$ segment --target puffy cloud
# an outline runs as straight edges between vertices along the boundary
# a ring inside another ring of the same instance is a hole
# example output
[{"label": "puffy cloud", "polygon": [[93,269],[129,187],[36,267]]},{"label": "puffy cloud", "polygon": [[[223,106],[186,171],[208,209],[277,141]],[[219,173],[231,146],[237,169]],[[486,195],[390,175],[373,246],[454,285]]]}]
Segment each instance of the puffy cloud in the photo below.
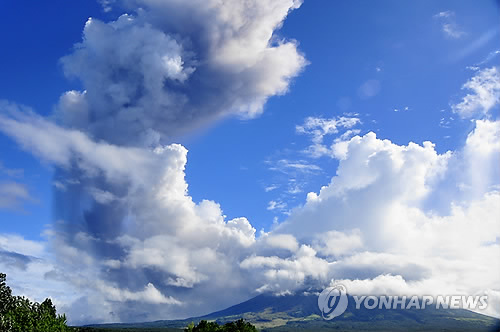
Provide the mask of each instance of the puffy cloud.
[{"label": "puffy cloud", "polygon": [[296,239],[293,235],[289,234],[278,234],[274,235],[272,234],[265,237],[265,241],[267,245],[273,248],[277,248],[289,250],[291,252],[295,252],[299,249],[299,245]]},{"label": "puffy cloud", "polygon": [[282,258],[275,256],[252,256],[245,259],[241,262],[240,266],[245,269],[260,281],[261,286],[256,290],[259,292],[284,292],[296,290],[302,288],[310,278],[318,285],[327,281],[329,268],[328,262],[316,256],[316,251],[308,245],[301,245],[299,249],[290,257]]},{"label": "puffy cloud", "polygon": [[[57,210],[56,217],[59,221],[46,232],[60,265],[58,269],[73,286],[88,293],[95,299],[99,298],[119,314],[119,318],[95,316],[96,319],[134,320],[145,314],[148,319],[158,319],[181,313],[178,305],[190,296],[189,290],[196,292],[209,280],[211,285],[205,298],[212,297],[223,289],[242,289],[235,294],[240,297],[245,290],[243,277],[233,278],[240,273],[239,263],[255,242],[255,230],[245,218],[226,220],[219,205],[212,201],[193,202],[187,191],[188,186],[184,178],[187,150],[182,146],[175,144],[148,149],[112,145],[104,142],[96,142],[80,131],[60,127],[36,115],[11,109],[10,116],[0,115],[0,129],[19,143],[22,147],[43,159],[60,167],[66,180],[77,176],[80,181],[55,194],[75,205],[75,196],[79,197],[79,206],[73,211]],[[137,302],[150,304],[166,304],[165,307],[146,308],[135,311],[135,316],[126,316],[120,305],[127,302]],[[207,310],[205,300],[189,308],[201,314]],[[78,317],[77,308],[69,303],[67,307],[70,317]],[[213,309],[233,303],[231,298],[223,298]],[[91,282],[85,281],[85,275],[97,275]],[[4,249],[15,252],[12,247]]]},{"label": "puffy cloud", "polygon": [[471,198],[476,198],[493,189],[499,189],[500,179],[500,170],[498,166],[500,163],[500,121],[475,120],[476,128],[467,136],[466,143],[463,153],[465,162],[461,171],[466,174],[460,178],[459,184],[461,190]]},{"label": "puffy cloud", "polygon": [[[372,133],[351,138],[345,145],[345,156],[340,160],[336,176],[317,193],[309,193],[305,204],[292,210],[291,216],[274,230],[274,234],[294,234],[300,243],[310,244],[316,251],[320,271],[326,266],[325,279],[341,280],[352,294],[431,294],[493,294],[492,302],[496,301],[497,283],[500,278],[498,261],[500,230],[496,217],[500,209],[499,179],[497,167],[500,150],[498,143],[499,121],[477,120],[475,129],[470,133],[462,150],[438,155],[430,141],[420,145],[412,143],[402,146],[378,138]],[[291,258],[255,258],[252,266],[274,270],[281,261],[288,262]],[[458,188],[445,193],[448,182],[455,183],[465,182],[475,187],[474,194],[462,195]],[[436,212],[426,204],[432,198],[443,194],[448,199],[439,201],[450,208],[446,212]],[[485,312],[499,317],[500,313],[491,305]],[[295,280],[303,285],[315,284],[298,276]]]},{"label": "puffy cloud", "polygon": [[[408,146],[399,146],[387,140],[379,140],[373,132],[361,137],[357,136],[352,138],[347,145],[346,159],[341,160],[337,172],[337,176],[333,177],[330,185],[323,187],[318,195],[314,194],[308,195],[308,199],[304,207],[296,210],[287,222],[281,225],[282,230],[300,234],[329,231],[334,227],[341,231],[354,228],[358,225],[370,225],[370,220],[384,214],[382,201],[388,201],[392,203],[401,202],[407,204],[415,203],[428,193],[433,180],[445,170],[449,154],[441,155],[437,154],[432,143],[426,142],[421,146],[411,142]],[[360,211],[353,202],[365,199],[367,204]],[[316,220],[314,229],[306,225],[308,220]],[[359,217],[360,212],[366,215]]]},{"label": "puffy cloud", "polygon": [[300,7],[300,1],[282,0],[270,4],[266,1],[256,0],[250,2],[172,1],[122,1],[118,3],[133,13],[120,16],[116,21],[107,23],[90,18],[85,25],[82,42],[76,45],[74,52],[62,59],[64,71],[70,77],[76,77],[81,80],[85,88],[85,92],[69,91],[62,95],[58,107],[58,116],[66,126],[88,130],[97,138],[120,144],[133,145],[156,145],[159,141],[168,142],[176,135],[188,129],[229,114],[238,114],[251,117],[261,113],[265,102],[269,97],[286,92],[292,78],[296,76],[307,62],[298,51],[295,42],[278,39],[275,34],[290,10]]},{"label": "puffy cloud", "polygon": [[171,297],[165,297],[152,283],[148,283],[144,289],[144,290],[136,292],[132,292],[128,290],[119,289],[115,287],[111,286],[105,284],[100,281],[97,281],[96,287],[101,293],[105,294],[107,298],[113,301],[117,301],[121,302],[128,301],[138,301],[146,303],[159,304],[181,304],[177,300]]},{"label": "puffy cloud", "polygon": [[334,231],[328,231],[324,233],[319,234],[314,241],[314,247],[321,255],[325,256],[336,257],[347,254],[352,253],[353,251],[362,247],[362,241],[360,231],[355,229],[347,234],[342,232]]},{"label": "puffy cloud", "polygon": [[500,102],[500,80],[499,67],[492,67],[481,70],[473,77],[463,85],[462,89],[470,90],[472,93],[467,94],[460,103],[452,105],[452,110],[463,118],[479,118],[490,115],[490,111]]}]

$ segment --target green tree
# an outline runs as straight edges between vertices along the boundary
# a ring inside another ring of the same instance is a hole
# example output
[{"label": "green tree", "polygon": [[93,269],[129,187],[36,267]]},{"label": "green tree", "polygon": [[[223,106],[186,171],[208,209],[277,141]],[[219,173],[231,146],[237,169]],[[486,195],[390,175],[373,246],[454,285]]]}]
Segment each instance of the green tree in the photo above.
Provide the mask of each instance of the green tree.
[{"label": "green tree", "polygon": [[10,331],[12,327],[12,323],[7,315],[14,307],[14,298],[12,297],[12,293],[11,288],[7,286],[6,281],[6,275],[0,272],[0,331]]},{"label": "green tree", "polygon": [[187,332],[257,332],[257,330],[251,323],[247,322],[246,323],[243,319],[239,319],[238,321],[232,322],[227,323],[222,326],[215,322],[209,322],[205,320],[201,320],[196,327],[192,321],[184,331]]},{"label": "green tree", "polygon": [[75,330],[70,328],[66,324],[66,319],[65,315],[57,315],[56,309],[51,300],[47,299],[40,304],[36,302],[31,302],[28,298],[17,296],[12,296],[12,292],[6,283],[6,275],[0,272],[0,331],[5,332],[65,332]]},{"label": "green tree", "polygon": [[247,322],[242,319],[240,319],[235,322],[226,323],[223,327],[222,331],[227,332],[257,332],[257,330],[251,323]]}]

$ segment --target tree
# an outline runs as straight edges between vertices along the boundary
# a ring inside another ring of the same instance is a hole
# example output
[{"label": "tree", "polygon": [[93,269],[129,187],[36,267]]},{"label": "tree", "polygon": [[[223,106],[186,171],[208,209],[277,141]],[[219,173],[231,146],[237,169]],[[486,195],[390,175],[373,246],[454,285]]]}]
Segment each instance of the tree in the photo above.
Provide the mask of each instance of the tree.
[{"label": "tree", "polygon": [[7,318],[6,314],[10,312],[14,308],[14,303],[11,289],[7,286],[6,281],[6,275],[0,272],[0,331],[10,331],[11,327],[11,322]]},{"label": "tree", "polygon": [[184,331],[187,332],[257,332],[257,330],[251,323],[247,322],[246,323],[243,319],[239,319],[238,321],[232,322],[227,323],[222,326],[215,322],[209,322],[205,320],[201,320],[196,327],[192,321]]},{"label": "tree", "polygon": [[31,302],[28,298],[17,296],[12,296],[12,292],[6,283],[6,275],[0,272],[0,331],[5,332],[65,332],[75,330],[70,328],[66,324],[66,319],[65,315],[57,315],[56,309],[51,300],[47,299],[40,304],[36,302]]},{"label": "tree", "polygon": [[257,332],[257,330],[251,323],[247,322],[246,322],[242,319],[240,319],[235,322],[226,323],[223,327],[223,331],[226,332]]}]

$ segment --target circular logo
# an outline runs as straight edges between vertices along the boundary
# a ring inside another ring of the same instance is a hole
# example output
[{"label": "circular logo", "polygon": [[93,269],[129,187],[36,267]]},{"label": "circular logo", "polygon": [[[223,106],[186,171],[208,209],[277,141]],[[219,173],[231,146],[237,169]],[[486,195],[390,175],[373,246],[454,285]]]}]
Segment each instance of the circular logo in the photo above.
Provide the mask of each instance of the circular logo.
[{"label": "circular logo", "polygon": [[326,320],[330,320],[344,313],[347,308],[348,302],[347,292],[345,286],[341,284],[335,284],[334,286],[324,289],[321,293],[318,298],[318,306],[322,313],[322,317]]}]

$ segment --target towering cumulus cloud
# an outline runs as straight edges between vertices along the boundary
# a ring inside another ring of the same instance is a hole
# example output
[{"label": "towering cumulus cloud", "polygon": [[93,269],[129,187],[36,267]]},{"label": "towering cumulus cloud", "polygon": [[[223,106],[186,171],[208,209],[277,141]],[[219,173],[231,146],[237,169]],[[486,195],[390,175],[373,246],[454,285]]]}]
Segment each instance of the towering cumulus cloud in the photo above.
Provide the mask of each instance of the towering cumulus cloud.
[{"label": "towering cumulus cloud", "polygon": [[[259,115],[268,97],[285,93],[291,81],[307,63],[294,41],[287,41],[275,34],[290,11],[301,6],[301,0],[203,1],[124,1],[112,3],[126,13],[110,23],[91,18],[85,24],[82,41],[75,45],[74,51],[60,60],[65,74],[82,82],[84,91],[68,91],[61,96],[55,114],[58,125],[11,104],[3,104],[4,115],[0,117],[0,127],[26,149],[56,166],[54,204],[55,224],[49,232],[52,246],[61,264],[47,275],[67,280],[88,294],[66,308],[72,322],[146,320],[202,313],[245,299],[254,287],[240,271],[239,264],[255,241],[255,230],[245,218],[225,220],[219,205],[213,201],[192,202],[184,178],[187,150],[179,145],[169,145],[177,136],[206,123],[232,114],[248,118]],[[225,288],[232,294],[226,297],[216,296]]]},{"label": "towering cumulus cloud", "polygon": [[86,91],[69,91],[60,98],[59,115],[65,124],[74,128],[88,130],[96,138],[123,145],[155,144],[167,141],[174,135],[224,115],[236,113],[246,117],[252,117],[261,113],[265,102],[271,96],[286,92],[291,78],[297,75],[306,62],[293,41],[285,41],[273,34],[279,28],[289,11],[300,6],[300,1],[294,0],[265,1],[124,1],[133,14],[124,14],[115,21],[106,23],[90,18],[85,25],[82,42],[76,45],[74,53],[63,58],[62,62],[66,76],[80,78]]}]

